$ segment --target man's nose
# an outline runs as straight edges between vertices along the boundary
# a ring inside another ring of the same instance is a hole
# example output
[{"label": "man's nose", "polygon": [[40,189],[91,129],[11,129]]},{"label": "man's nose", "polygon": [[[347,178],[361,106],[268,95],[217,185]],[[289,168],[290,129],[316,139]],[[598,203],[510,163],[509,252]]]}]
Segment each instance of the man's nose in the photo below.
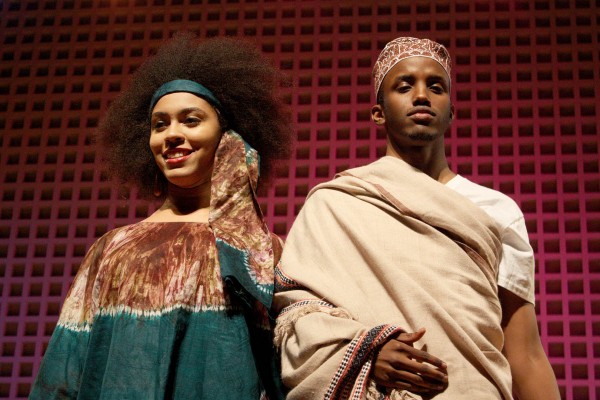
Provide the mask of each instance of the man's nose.
[{"label": "man's nose", "polygon": [[429,105],[430,101],[428,92],[427,87],[426,85],[415,85],[413,93],[414,93],[413,102],[415,104],[425,104]]}]

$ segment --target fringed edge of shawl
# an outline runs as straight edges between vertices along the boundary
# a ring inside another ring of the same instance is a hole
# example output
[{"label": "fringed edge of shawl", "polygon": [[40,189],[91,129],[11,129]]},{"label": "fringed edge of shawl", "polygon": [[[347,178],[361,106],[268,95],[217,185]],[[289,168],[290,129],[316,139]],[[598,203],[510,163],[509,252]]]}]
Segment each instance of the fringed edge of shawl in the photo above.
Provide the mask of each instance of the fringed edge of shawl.
[{"label": "fringed edge of shawl", "polygon": [[274,331],[274,343],[276,347],[280,348],[284,337],[293,333],[295,323],[302,317],[314,312],[323,312],[335,317],[350,319],[353,319],[349,312],[343,309],[334,306],[322,300],[304,300],[292,304],[282,309],[278,317]]},{"label": "fringed edge of shawl", "polygon": [[366,395],[365,400],[422,400],[422,397],[403,390],[399,390],[393,389],[383,392],[378,389],[376,384],[373,380],[369,380],[365,395]]}]

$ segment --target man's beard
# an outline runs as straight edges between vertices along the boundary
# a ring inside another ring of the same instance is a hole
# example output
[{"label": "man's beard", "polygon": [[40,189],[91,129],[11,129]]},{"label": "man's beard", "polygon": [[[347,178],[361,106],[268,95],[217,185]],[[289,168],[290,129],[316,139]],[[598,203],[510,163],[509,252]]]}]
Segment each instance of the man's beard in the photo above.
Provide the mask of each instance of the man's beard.
[{"label": "man's beard", "polygon": [[409,134],[408,137],[413,141],[417,141],[424,142],[422,141],[430,142],[436,140],[439,136],[438,134],[428,133],[412,133],[414,134]]}]

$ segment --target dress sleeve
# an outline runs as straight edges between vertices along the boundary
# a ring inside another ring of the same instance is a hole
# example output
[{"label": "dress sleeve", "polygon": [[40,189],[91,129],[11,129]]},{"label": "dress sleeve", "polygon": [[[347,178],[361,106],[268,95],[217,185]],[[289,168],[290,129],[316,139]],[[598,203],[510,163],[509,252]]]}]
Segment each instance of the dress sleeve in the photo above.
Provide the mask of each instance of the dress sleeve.
[{"label": "dress sleeve", "polygon": [[77,398],[83,369],[85,361],[94,311],[94,302],[92,298],[93,286],[98,270],[105,242],[106,236],[94,243],[86,255],[80,267],[65,299],[58,322],[51,337],[35,381],[30,394],[30,399],[73,399]]},{"label": "dress sleeve", "polygon": [[326,299],[328,290],[321,286],[323,281],[320,276],[334,276],[332,257],[348,251],[346,239],[338,232],[325,231],[324,226],[336,225],[340,216],[331,212],[331,206],[336,207],[327,199],[324,204],[318,193],[308,199],[287,238],[280,266],[276,271],[274,304],[278,314],[275,331],[275,343],[280,353],[283,384],[290,390],[286,399],[334,399],[363,398],[369,385],[368,379],[372,362],[382,344],[402,330],[395,325],[385,325],[369,327],[357,321],[342,305]]}]

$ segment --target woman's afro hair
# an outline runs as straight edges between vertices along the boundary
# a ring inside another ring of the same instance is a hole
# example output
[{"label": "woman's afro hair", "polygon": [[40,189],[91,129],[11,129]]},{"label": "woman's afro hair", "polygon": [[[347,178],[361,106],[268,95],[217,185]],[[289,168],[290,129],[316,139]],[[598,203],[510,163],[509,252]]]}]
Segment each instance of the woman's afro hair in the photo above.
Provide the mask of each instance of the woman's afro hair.
[{"label": "woman's afro hair", "polygon": [[279,89],[284,83],[283,76],[255,46],[245,40],[226,38],[214,38],[200,42],[191,34],[179,33],[159,48],[156,55],[148,60],[134,73],[129,87],[113,101],[99,126],[97,138],[109,174],[121,182],[138,188],[140,196],[148,198],[157,184],[163,189],[167,182],[156,165],[149,147],[150,121],[149,106],[154,92],[164,83],[177,79],[194,80],[209,89],[222,104],[220,112],[227,129],[232,129],[241,135],[261,156],[261,180],[269,177],[275,159],[287,158],[290,154],[293,131],[289,110],[279,95]]}]

